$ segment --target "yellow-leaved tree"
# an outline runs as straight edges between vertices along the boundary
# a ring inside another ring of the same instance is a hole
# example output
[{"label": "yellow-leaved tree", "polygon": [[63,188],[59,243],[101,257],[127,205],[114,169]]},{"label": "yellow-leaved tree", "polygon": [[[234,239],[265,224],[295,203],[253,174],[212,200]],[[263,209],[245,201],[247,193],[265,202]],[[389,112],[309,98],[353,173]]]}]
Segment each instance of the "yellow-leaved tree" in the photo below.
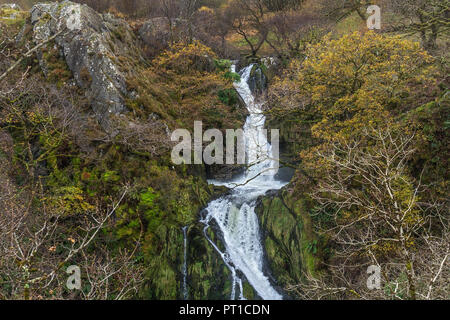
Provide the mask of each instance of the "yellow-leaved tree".
[{"label": "yellow-leaved tree", "polygon": [[[312,279],[298,288],[306,299],[328,295],[364,298],[424,298],[441,297],[445,292],[435,289],[445,287],[443,283],[437,285],[436,279],[445,282],[442,270],[448,256],[448,224],[442,204],[426,202],[422,196],[427,187],[422,184],[420,174],[413,174],[408,162],[415,151],[414,134],[403,119],[405,112],[430,100],[429,93],[436,85],[435,70],[432,57],[416,43],[396,37],[386,36],[374,32],[360,33],[356,32],[335,40],[328,36],[307,50],[306,59],[293,61],[282,77],[276,79],[270,94],[273,116],[288,118],[304,128],[308,122],[310,135],[308,142],[301,142],[301,169],[307,173],[315,187],[307,191],[312,203],[310,212],[318,232],[331,249],[331,254],[325,257],[329,277],[325,279]],[[372,291],[366,285],[366,270],[369,265],[380,266],[384,290]],[[433,229],[424,228],[433,222]],[[305,133],[301,139],[308,139]]]},{"label": "yellow-leaved tree", "polygon": [[332,41],[330,34],[318,44],[310,47],[306,53],[307,58],[303,61],[294,60],[289,67],[283,79],[278,79],[272,90],[272,97],[290,108],[302,108],[306,111],[314,111],[317,116],[317,124],[313,126],[312,131],[315,136],[327,140],[335,139],[336,135],[350,136],[366,125],[375,125],[385,120],[390,114],[396,115],[419,102],[417,88],[424,90],[435,85],[433,58],[416,43],[396,37],[386,36],[371,31],[364,34],[357,32]]}]

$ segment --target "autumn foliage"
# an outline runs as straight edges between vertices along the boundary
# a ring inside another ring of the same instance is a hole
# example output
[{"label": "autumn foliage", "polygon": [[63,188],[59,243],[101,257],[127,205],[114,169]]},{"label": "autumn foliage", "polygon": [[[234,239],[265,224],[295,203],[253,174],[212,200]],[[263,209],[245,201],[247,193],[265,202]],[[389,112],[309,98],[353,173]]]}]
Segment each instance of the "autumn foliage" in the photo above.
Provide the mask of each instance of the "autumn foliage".
[{"label": "autumn foliage", "polygon": [[[439,265],[446,262],[445,249],[430,256],[430,265],[424,258],[435,244],[430,239],[444,244],[448,235],[448,225],[444,199],[440,197],[441,187],[423,184],[423,176],[432,164],[428,162],[417,167],[417,147],[422,148],[429,144],[423,140],[424,132],[413,123],[409,115],[423,109],[422,104],[433,104],[436,109],[444,107],[433,101],[439,93],[437,86],[439,74],[433,58],[415,42],[372,32],[362,33],[356,32],[337,39],[327,36],[320,43],[308,47],[305,59],[294,59],[283,76],[276,78],[270,92],[272,109],[268,112],[275,118],[292,117],[303,131],[300,155],[300,167],[309,180],[309,186],[298,181],[296,192],[305,193],[310,197],[311,216],[325,246],[334,248],[332,253],[324,258],[331,281],[325,279],[320,286],[317,279],[311,279],[300,294],[310,294],[321,287],[320,293],[332,291],[341,297],[408,298],[430,297],[431,291],[418,289],[433,280],[429,270],[439,271]],[[357,281],[366,277],[361,266],[368,264],[381,265],[385,273],[386,290],[384,294],[371,292]],[[447,185],[448,177],[434,178]],[[438,291],[436,295],[441,296],[444,292]],[[443,153],[448,148],[440,147]],[[425,229],[432,224],[433,229]]]}]

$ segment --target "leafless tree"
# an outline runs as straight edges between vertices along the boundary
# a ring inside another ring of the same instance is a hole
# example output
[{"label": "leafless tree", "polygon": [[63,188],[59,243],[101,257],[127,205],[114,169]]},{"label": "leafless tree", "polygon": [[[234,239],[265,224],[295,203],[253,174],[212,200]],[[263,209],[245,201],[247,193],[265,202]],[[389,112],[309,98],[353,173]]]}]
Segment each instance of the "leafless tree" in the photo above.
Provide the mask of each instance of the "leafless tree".
[{"label": "leafless tree", "polygon": [[[54,158],[62,159],[70,156],[64,146],[70,137],[74,142],[84,127],[85,117],[79,109],[83,104],[77,105],[79,97],[68,90],[61,90],[54,85],[42,82],[40,76],[12,72],[3,82],[0,98],[0,212],[0,277],[2,284],[0,288],[0,297],[7,299],[49,299],[53,298],[122,299],[134,296],[143,280],[143,267],[135,262],[135,252],[141,248],[138,240],[134,249],[123,249],[118,253],[113,252],[102,231],[112,226],[115,210],[127,195],[127,186],[112,206],[108,208],[93,199],[87,200],[77,188],[68,187],[49,192],[47,168]],[[71,293],[66,288],[67,275],[65,269],[70,263],[81,267],[83,279],[89,285],[82,290]],[[48,138],[43,147],[40,142],[42,137]],[[67,196],[76,198],[67,202]]]},{"label": "leafless tree", "polygon": [[194,26],[195,24],[194,17],[198,7],[199,0],[184,0],[186,1],[182,1],[181,8],[181,16],[187,25],[187,42],[190,43],[193,41],[194,31]]},{"label": "leafless tree", "polygon": [[266,41],[277,54],[281,58],[290,58],[299,56],[306,48],[308,44],[318,42],[325,29],[326,22],[313,15],[304,13],[297,11],[280,11],[268,18],[266,23],[271,33],[272,37],[266,39]]},{"label": "leafless tree", "polygon": [[173,44],[174,40],[174,28],[176,23],[175,19],[180,17],[180,14],[181,10],[179,1],[175,0],[160,0],[160,5],[163,15],[167,20],[169,26],[170,38],[171,43]]},{"label": "leafless tree", "polygon": [[[326,152],[320,152],[326,172],[312,196],[321,206],[316,215],[322,217],[323,222],[319,224],[320,233],[330,237],[330,244],[334,255],[326,265],[331,274],[331,278],[314,279],[292,289],[317,298],[321,298],[328,295],[351,297],[363,299],[382,298],[408,299],[427,298],[443,298],[449,284],[445,275],[448,270],[449,238],[448,219],[448,207],[441,203],[423,201],[423,194],[427,189],[421,182],[421,178],[414,180],[408,172],[407,162],[415,150],[411,143],[414,137],[396,133],[388,128],[382,129],[367,129],[364,136],[357,140],[334,142]],[[383,290],[370,290],[366,287],[367,269],[368,265],[377,265],[381,267],[384,284]]]},{"label": "leafless tree", "polygon": [[163,120],[152,118],[142,121],[137,119],[129,120],[124,117],[115,117],[110,120],[115,129],[113,133],[107,133],[100,129],[93,141],[111,144],[121,145],[127,148],[130,152],[139,153],[154,158],[162,155],[170,150],[171,144],[169,137],[170,133],[169,128]]},{"label": "leafless tree", "polygon": [[[2,197],[0,199],[0,207],[3,213],[0,218],[0,277],[4,285],[0,290],[0,296],[9,299],[37,299],[50,298],[70,298],[65,285],[67,278],[64,268],[69,264],[78,264],[90,284],[88,292],[81,291],[81,297],[92,299],[120,299],[129,297],[136,293],[142,280],[143,269],[133,262],[133,252],[125,252],[113,256],[108,248],[99,245],[100,231],[110,225],[113,214],[126,195],[128,188],[126,187],[114,205],[106,211],[92,205],[84,215],[68,214],[49,204],[44,196],[37,194],[41,189],[32,194],[26,189],[17,187],[8,173],[8,169],[3,167],[0,171]],[[77,227],[72,230],[67,220],[72,220]],[[36,209],[36,197],[41,199],[40,206]]]},{"label": "leafless tree", "polygon": [[[10,126],[4,126],[5,122],[11,123],[21,132],[20,122],[15,122],[4,118],[5,112],[0,117],[3,127],[0,131],[0,209],[2,213],[0,217],[0,278],[2,282],[0,289],[0,297],[4,299],[67,299],[74,298],[97,299],[119,299],[130,298],[136,294],[143,280],[143,267],[134,261],[135,253],[140,247],[139,239],[131,252],[125,249],[115,254],[108,245],[102,231],[112,226],[114,213],[126,196],[128,191],[127,185],[111,207],[103,209],[99,203],[86,200],[76,188],[67,188],[59,192],[47,192],[45,178],[37,173],[38,163],[31,159],[27,170],[23,170],[25,160],[17,162],[18,157],[14,149],[17,145],[9,134]],[[71,264],[75,264],[81,268],[83,279],[88,285],[83,290],[70,293],[66,287],[67,274],[64,269]],[[55,126],[47,123],[48,130],[57,130]],[[61,124],[70,122],[69,118],[61,119]],[[20,187],[16,184],[19,177],[22,181]],[[66,198],[70,194],[74,196],[73,201]],[[32,149],[31,154],[37,153]],[[54,112],[53,116],[58,117]]]},{"label": "leafless tree", "polygon": [[245,0],[235,0],[229,4],[226,14],[229,18],[233,29],[237,34],[241,35],[250,48],[251,54],[252,56],[256,56],[266,39],[269,32],[265,24],[264,20],[266,12],[263,1],[259,0],[243,1]]},{"label": "leafless tree", "polygon": [[407,32],[411,34],[419,34],[424,48],[432,51],[436,49],[438,36],[448,35],[450,30],[449,24],[450,22],[450,0],[393,0],[390,4],[390,8],[397,16],[402,18],[392,22],[392,30],[395,31]]},{"label": "leafless tree", "polygon": [[323,1],[322,6],[323,6],[323,10],[326,14],[326,15],[335,20],[339,21],[349,16],[355,12],[364,22],[367,18],[366,13],[366,8],[373,2],[365,0],[334,0],[332,1]]}]

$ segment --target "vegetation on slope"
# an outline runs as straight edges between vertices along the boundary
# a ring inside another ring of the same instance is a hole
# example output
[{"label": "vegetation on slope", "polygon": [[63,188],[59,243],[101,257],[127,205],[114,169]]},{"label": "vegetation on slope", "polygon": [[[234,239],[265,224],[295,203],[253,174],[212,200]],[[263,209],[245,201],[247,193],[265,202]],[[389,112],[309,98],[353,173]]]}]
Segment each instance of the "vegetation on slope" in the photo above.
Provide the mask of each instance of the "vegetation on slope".
[{"label": "vegetation on slope", "polygon": [[[306,60],[294,59],[281,77],[275,79],[270,91],[272,109],[268,111],[274,119],[295,118],[302,133],[302,143],[300,152],[298,177],[292,182],[294,197],[309,199],[309,212],[322,247],[317,252],[324,265],[323,277],[308,275],[304,284],[293,287],[299,295],[310,298],[328,296],[346,298],[415,298],[446,297],[446,283],[444,279],[432,292],[428,287],[448,255],[448,176],[446,172],[448,145],[439,143],[439,139],[448,140],[444,123],[448,120],[448,83],[438,69],[434,59],[416,43],[396,37],[385,36],[370,32],[362,34],[356,32],[334,40],[326,37],[319,43],[308,48]],[[383,271],[383,290],[374,292],[367,289],[365,282],[368,265],[379,265]],[[440,124],[418,124],[417,114],[426,110],[429,118],[432,113],[439,114]],[[438,149],[441,157],[431,160],[427,155]]]},{"label": "vegetation on slope", "polygon": [[[230,297],[231,287],[229,271],[204,237],[197,213],[210,199],[225,191],[207,185],[205,166],[173,166],[169,158],[171,129],[192,128],[194,120],[202,120],[205,128],[241,128],[245,117],[231,82],[238,76],[229,72],[230,59],[240,58],[240,65],[255,61],[269,81],[267,114],[269,127],[279,128],[287,161],[297,169],[293,180],[280,194],[262,197],[259,212],[270,267],[279,282],[295,298],[343,298],[430,299],[449,298],[448,167],[449,98],[448,93],[448,0],[376,1],[382,8],[382,30],[366,32],[366,1],[195,0],[119,1],[81,1],[98,11],[109,12],[108,59],[117,66],[126,81],[125,113],[111,115],[109,128],[102,125],[92,110],[92,96],[85,95],[93,77],[88,69],[73,74],[57,41],[49,41],[41,49],[28,52],[36,45],[28,11],[4,7],[0,11],[0,75],[18,60],[17,67],[0,79],[0,207],[4,213],[0,219],[0,298],[50,299],[55,298],[112,299],[139,298],[166,299],[182,298],[183,226],[188,225],[188,297],[197,299]],[[75,264],[83,268],[82,291],[71,292],[65,286],[67,266]],[[382,270],[382,290],[367,290],[367,265],[379,265]],[[160,27],[145,40],[140,31],[147,20]],[[255,297],[252,289],[245,283],[245,297]],[[19,1],[25,10],[38,1]],[[261,55],[275,58],[266,67]],[[219,240],[212,232],[208,235],[215,241]]]}]

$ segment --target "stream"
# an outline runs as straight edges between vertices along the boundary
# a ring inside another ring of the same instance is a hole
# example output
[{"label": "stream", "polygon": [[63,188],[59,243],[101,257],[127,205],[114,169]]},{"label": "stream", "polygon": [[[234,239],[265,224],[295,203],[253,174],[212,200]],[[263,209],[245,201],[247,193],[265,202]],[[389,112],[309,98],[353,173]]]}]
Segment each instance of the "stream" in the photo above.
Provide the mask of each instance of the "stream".
[{"label": "stream", "polygon": [[[250,284],[261,298],[271,300],[277,300],[282,299],[282,295],[274,288],[263,270],[264,254],[258,218],[255,212],[258,197],[265,194],[268,190],[281,189],[287,182],[276,180],[276,164],[272,156],[272,148],[263,132],[265,121],[265,117],[262,111],[262,103],[257,102],[251,91],[248,83],[253,65],[249,65],[240,72],[241,80],[234,84],[237,91],[244,101],[249,113],[243,129],[244,133],[246,164],[246,169],[244,173],[228,181],[209,180],[210,184],[226,186],[231,189],[231,193],[216,200],[210,202],[206,208],[206,215],[201,221],[204,225],[204,235],[220,255],[232,274],[232,290],[230,299],[245,299],[242,288],[242,280],[238,274],[243,274]],[[223,252],[211,241],[206,232],[213,218],[222,232],[225,250]],[[232,71],[236,70],[233,64]]]}]

